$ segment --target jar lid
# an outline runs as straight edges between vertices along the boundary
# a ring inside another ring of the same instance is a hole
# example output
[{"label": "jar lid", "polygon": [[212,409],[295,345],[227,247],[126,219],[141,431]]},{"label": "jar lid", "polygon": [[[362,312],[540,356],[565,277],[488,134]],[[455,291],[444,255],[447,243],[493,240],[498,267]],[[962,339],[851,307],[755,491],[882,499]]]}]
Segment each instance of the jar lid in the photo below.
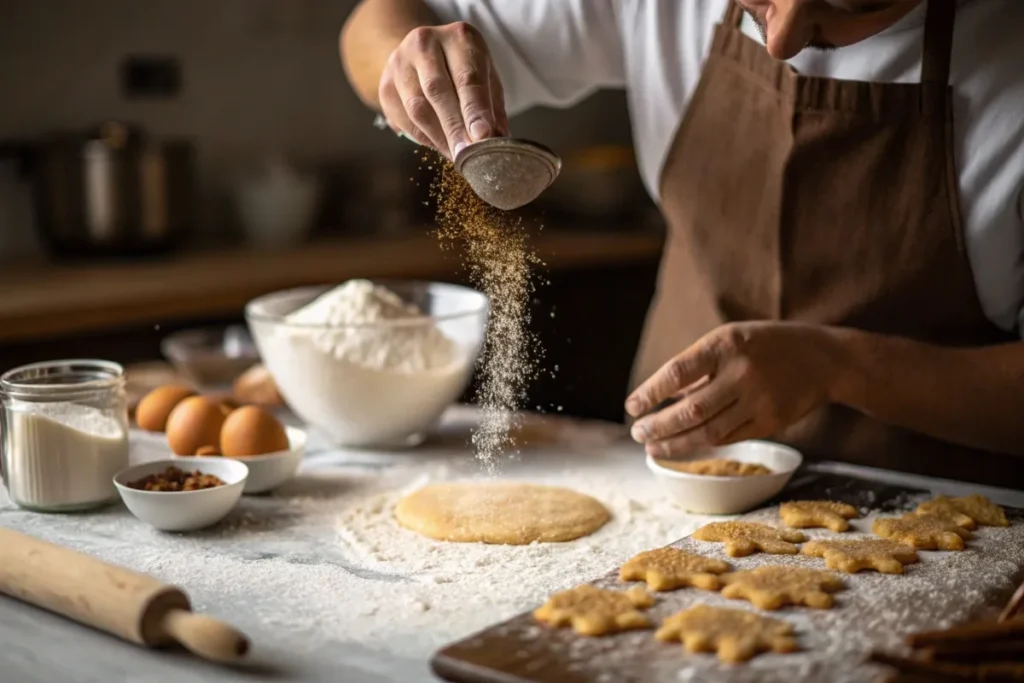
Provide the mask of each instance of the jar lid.
[{"label": "jar lid", "polygon": [[124,371],[122,366],[116,362],[94,359],[68,359],[40,362],[17,367],[0,375],[0,392],[12,398],[30,401],[72,400],[97,392],[121,388],[124,384]]}]

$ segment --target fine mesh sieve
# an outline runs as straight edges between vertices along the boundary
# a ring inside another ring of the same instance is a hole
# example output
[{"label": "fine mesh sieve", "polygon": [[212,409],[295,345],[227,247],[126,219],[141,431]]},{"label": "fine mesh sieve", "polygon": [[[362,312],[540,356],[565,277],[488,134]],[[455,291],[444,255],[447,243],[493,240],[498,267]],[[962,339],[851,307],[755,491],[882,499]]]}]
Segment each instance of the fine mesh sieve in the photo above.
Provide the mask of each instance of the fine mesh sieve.
[{"label": "fine mesh sieve", "polygon": [[561,160],[555,153],[540,144],[525,140],[510,138],[491,138],[465,146],[456,156],[454,162],[455,168],[465,179],[479,197],[490,205],[502,210],[513,210],[529,204],[554,182],[561,169]]},{"label": "fine mesh sieve", "polygon": [[[502,210],[513,210],[531,203],[555,181],[561,169],[561,159],[556,153],[544,146],[528,140],[502,137],[488,139],[467,145],[455,157],[454,166],[480,198],[492,206]],[[379,113],[374,120],[374,126],[381,130],[389,128],[387,120]],[[416,140],[400,132],[399,136],[417,144]]]}]

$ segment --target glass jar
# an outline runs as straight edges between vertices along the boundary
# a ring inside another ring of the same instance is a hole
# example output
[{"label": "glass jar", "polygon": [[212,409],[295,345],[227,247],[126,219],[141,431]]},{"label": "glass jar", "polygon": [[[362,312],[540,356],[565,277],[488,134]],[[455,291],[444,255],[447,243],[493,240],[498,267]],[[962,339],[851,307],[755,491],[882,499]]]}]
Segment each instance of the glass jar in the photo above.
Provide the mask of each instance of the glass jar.
[{"label": "glass jar", "polygon": [[0,464],[5,485],[10,498],[18,506],[35,511],[56,512],[80,511],[106,505],[118,499],[112,476],[129,464],[127,401],[123,368],[115,362],[83,359],[50,361],[22,366],[0,375],[0,398],[2,402],[2,439],[0,443]]}]

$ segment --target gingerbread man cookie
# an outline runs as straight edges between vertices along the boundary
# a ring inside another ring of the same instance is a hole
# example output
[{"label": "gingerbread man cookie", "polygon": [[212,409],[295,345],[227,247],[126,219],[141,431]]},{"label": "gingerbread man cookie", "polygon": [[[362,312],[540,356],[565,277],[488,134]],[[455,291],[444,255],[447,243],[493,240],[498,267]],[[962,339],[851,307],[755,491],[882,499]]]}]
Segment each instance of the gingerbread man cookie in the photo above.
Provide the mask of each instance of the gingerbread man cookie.
[{"label": "gingerbread man cookie", "polygon": [[620,579],[624,581],[645,581],[649,589],[657,591],[668,591],[687,586],[691,586],[706,590],[717,590],[721,585],[716,575],[729,571],[729,565],[724,561],[693,554],[674,548],[669,547],[642,552],[629,560],[620,568]]},{"label": "gingerbread man cookie", "polygon": [[835,532],[843,532],[848,530],[850,525],[847,520],[859,517],[859,512],[854,506],[843,503],[828,501],[794,501],[781,504],[779,512],[782,522],[786,525],[793,528],[826,528]]},{"label": "gingerbread man cookie", "polygon": [[759,523],[738,521],[714,522],[701,527],[691,537],[698,540],[724,543],[726,554],[732,557],[744,557],[759,551],[771,554],[797,554],[797,547],[792,544],[806,541],[807,537],[802,532],[780,529]]},{"label": "gingerbread man cookie", "polygon": [[713,607],[706,605],[697,605],[668,617],[656,632],[655,637],[663,642],[682,642],[686,650],[693,653],[716,652],[719,660],[729,663],[744,662],[762,652],[789,653],[799,650],[792,626],[785,621],[760,615],[744,610]]},{"label": "gingerbread man cookie", "polygon": [[943,496],[938,496],[933,500],[922,502],[914,511],[919,514],[931,514],[945,518],[966,529],[973,529],[976,525],[1006,527],[1010,525],[1003,509],[983,496],[976,494],[971,496],[950,498]]},{"label": "gingerbread man cookie", "polygon": [[909,513],[899,518],[879,518],[874,521],[872,531],[878,536],[909,545],[917,549],[934,550],[964,550],[964,540],[970,538],[970,532],[944,517],[928,514]]},{"label": "gingerbread man cookie", "polygon": [[600,589],[592,585],[586,584],[552,595],[545,604],[535,610],[534,615],[537,620],[556,628],[570,626],[579,634],[589,636],[598,636],[627,630],[651,627],[650,621],[638,610],[648,608],[653,605],[653,598],[640,585],[623,592]]},{"label": "gingerbread man cookie", "polygon": [[844,580],[827,571],[791,566],[772,565],[726,574],[720,577],[724,586],[721,593],[725,598],[747,600],[760,609],[775,610],[787,605],[804,605],[825,610],[833,605],[832,593],[844,589]]},{"label": "gingerbread man cookie", "polygon": [[919,560],[917,552],[913,547],[887,539],[861,539],[859,540],[813,540],[802,546],[801,551],[805,555],[824,558],[828,569],[850,573],[872,569],[885,574],[903,574],[903,565],[915,563]]}]

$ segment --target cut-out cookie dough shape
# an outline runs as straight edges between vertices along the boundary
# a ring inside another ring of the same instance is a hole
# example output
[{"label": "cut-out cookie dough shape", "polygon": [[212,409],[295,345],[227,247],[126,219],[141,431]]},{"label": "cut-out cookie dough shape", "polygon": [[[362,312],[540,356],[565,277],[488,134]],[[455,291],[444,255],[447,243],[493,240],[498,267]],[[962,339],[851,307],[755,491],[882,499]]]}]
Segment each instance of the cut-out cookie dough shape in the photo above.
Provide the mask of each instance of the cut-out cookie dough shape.
[{"label": "cut-out cookie dough shape", "polygon": [[827,569],[849,573],[872,569],[885,574],[903,574],[903,565],[919,562],[917,551],[911,546],[888,539],[859,539],[857,540],[813,540],[803,545],[800,552],[805,555],[824,558]]},{"label": "cut-out cookie dough shape", "polygon": [[716,652],[719,660],[729,663],[744,662],[763,652],[790,653],[799,650],[792,626],[784,621],[743,610],[697,605],[666,618],[663,624],[656,632],[655,637],[664,642],[682,642],[686,650],[693,653]]},{"label": "cut-out cookie dough shape", "polygon": [[784,529],[780,529],[760,523],[738,521],[714,522],[701,527],[691,537],[698,540],[724,543],[726,554],[732,557],[744,557],[759,551],[771,554],[797,554],[797,547],[792,544],[806,541],[807,537],[801,532]]},{"label": "cut-out cookie dough shape", "polygon": [[589,636],[599,636],[628,630],[648,628],[652,624],[640,610],[648,608],[654,604],[653,597],[640,586],[635,586],[624,592],[601,589],[587,584],[551,595],[546,603],[534,611],[534,617],[539,621],[555,628],[570,626],[579,634]]},{"label": "cut-out cookie dough shape", "polygon": [[780,518],[785,525],[792,528],[825,528],[835,532],[843,532],[849,530],[849,519],[854,519],[860,516],[858,510],[854,506],[843,503],[830,501],[794,501],[781,504],[779,512]]},{"label": "cut-out cookie dough shape", "polygon": [[910,513],[898,518],[880,518],[875,520],[871,530],[878,536],[909,545],[917,549],[959,551],[964,549],[965,545],[964,541],[972,536],[970,532],[945,518],[935,515]]},{"label": "cut-out cookie dough shape", "polygon": [[619,575],[621,581],[645,581],[649,589],[656,591],[668,591],[687,586],[713,591],[718,590],[721,585],[717,575],[729,571],[729,565],[724,561],[693,554],[674,548],[667,547],[641,552],[622,565]]},{"label": "cut-out cookie dough shape", "polygon": [[725,598],[746,600],[763,610],[775,610],[787,605],[801,605],[821,609],[830,609],[834,601],[830,594],[843,589],[845,585],[842,579],[827,571],[800,567],[773,565],[726,574],[720,577],[724,586],[721,593]]},{"label": "cut-out cookie dough shape", "polygon": [[976,494],[971,496],[950,498],[943,496],[938,496],[931,500],[923,502],[916,508],[915,513],[920,514],[929,514],[945,518],[966,529],[973,529],[977,525],[1003,527],[1010,525],[1003,509],[983,496]]}]

